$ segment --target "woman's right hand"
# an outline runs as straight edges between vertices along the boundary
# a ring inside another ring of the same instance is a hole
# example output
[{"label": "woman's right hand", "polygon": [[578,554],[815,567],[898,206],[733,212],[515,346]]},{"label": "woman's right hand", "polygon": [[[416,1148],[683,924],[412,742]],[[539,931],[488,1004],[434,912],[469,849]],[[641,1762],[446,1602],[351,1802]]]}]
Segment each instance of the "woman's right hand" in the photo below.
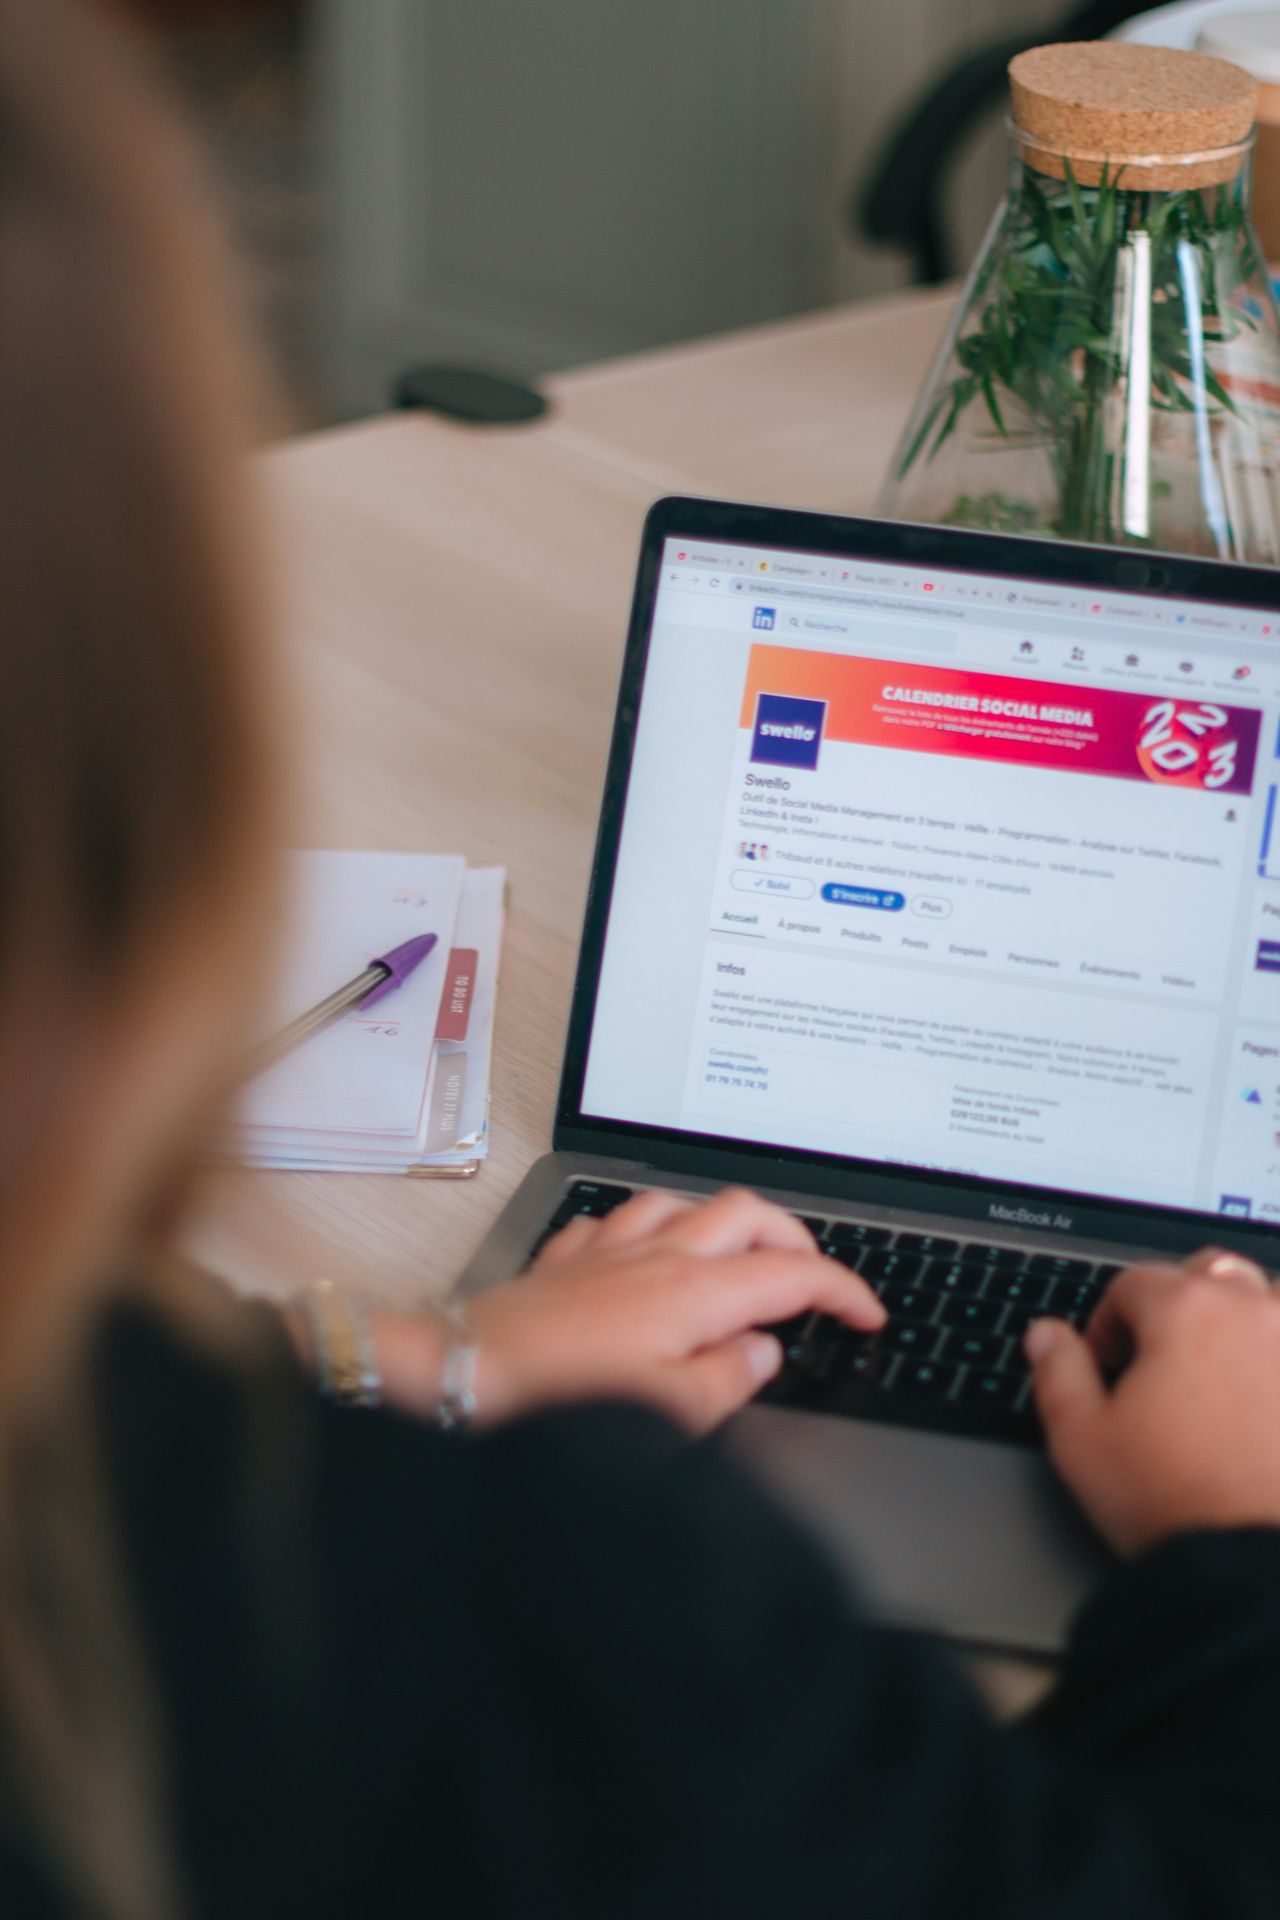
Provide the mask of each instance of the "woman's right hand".
[{"label": "woman's right hand", "polygon": [[818,1250],[810,1234],[793,1216],[744,1189],[727,1189],[701,1205],[656,1189],[627,1202],[603,1219],[576,1219],[547,1244],[525,1277],[480,1296],[468,1311],[479,1344],[478,1417],[487,1423],[543,1405],[595,1396],[621,1395],[647,1400],[698,1431],[716,1425],[757,1393],[783,1363],[779,1341],[761,1329],[815,1308],[865,1332],[882,1326],[886,1311],[867,1283]]},{"label": "woman's right hand", "polygon": [[1115,1548],[1130,1554],[1171,1533],[1196,1529],[1280,1524],[1280,1292],[1259,1268],[1239,1256],[1209,1249],[1180,1265],[1153,1263],[1128,1267],[1110,1286],[1083,1336],[1066,1323],[1043,1318],[1027,1331],[1026,1346],[1051,1456],[1088,1515]]}]

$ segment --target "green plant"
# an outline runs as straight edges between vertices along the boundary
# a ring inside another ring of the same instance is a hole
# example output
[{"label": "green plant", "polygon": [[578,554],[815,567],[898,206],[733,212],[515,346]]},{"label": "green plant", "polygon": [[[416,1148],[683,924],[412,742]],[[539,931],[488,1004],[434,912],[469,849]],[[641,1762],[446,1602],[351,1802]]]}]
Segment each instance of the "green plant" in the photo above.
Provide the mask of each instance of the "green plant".
[{"label": "green plant", "polygon": [[[1083,541],[1114,541],[1114,451],[1105,432],[1113,400],[1126,376],[1124,331],[1118,324],[1122,257],[1133,234],[1147,234],[1151,267],[1151,402],[1166,412],[1235,412],[1231,398],[1208,363],[1193,367],[1186,303],[1190,289],[1198,308],[1198,329],[1209,346],[1252,324],[1244,311],[1221,298],[1250,277],[1254,249],[1242,184],[1164,194],[1122,187],[1121,168],[1092,187],[1080,184],[1066,157],[1061,185],[1025,169],[1006,218],[1014,226],[1007,246],[994,254],[988,281],[973,290],[978,326],[956,342],[957,373],[938,392],[899,463],[900,478],[922,454],[931,461],[972,404],[984,408],[993,442],[1044,446],[1051,464],[1058,498],[1052,532]],[[1017,503],[989,492],[957,501],[951,519],[1008,526],[1019,520]],[[1213,262],[1211,271],[1188,278],[1187,258]]]}]

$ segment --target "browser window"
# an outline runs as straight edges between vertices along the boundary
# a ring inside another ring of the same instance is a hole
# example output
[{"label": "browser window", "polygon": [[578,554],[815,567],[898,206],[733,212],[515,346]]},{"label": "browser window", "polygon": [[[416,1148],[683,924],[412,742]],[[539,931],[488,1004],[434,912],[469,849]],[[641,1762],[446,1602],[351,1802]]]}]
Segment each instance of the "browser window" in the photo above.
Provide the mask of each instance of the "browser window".
[{"label": "browser window", "polygon": [[583,1112],[606,1118],[1086,1194],[1280,1221],[1280,677],[1270,616],[1146,596],[742,547],[692,548],[671,539],[664,553],[584,1087]]}]

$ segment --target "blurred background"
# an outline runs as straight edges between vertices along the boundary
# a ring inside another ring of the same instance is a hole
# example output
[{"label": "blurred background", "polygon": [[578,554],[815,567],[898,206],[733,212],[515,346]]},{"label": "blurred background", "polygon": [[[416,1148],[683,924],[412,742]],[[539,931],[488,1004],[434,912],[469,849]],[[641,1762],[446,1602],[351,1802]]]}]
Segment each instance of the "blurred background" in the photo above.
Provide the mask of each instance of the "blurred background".
[{"label": "blurred background", "polygon": [[251,269],[253,296],[303,425],[325,424],[384,407],[395,374],[428,358],[479,365],[523,376],[885,291],[962,268],[975,249],[1004,182],[1003,69],[1011,52],[1044,39],[1100,33],[1143,7],[1044,0],[108,0],[147,22],[205,134]]}]

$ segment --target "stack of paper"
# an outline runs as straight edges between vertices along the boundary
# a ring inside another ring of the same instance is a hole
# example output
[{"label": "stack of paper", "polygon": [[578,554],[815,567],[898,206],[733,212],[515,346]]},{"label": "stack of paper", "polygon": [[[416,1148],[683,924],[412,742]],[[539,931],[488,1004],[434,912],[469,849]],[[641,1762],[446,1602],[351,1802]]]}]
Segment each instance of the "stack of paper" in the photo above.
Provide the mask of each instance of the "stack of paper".
[{"label": "stack of paper", "polygon": [[501,868],[468,869],[460,856],[305,851],[292,857],[293,903],[271,1032],[277,1031],[361,973],[371,961],[420,934],[435,933],[436,947],[399,988],[365,1011],[358,1006],[278,1060],[245,1089],[227,1150],[255,1165],[299,1169],[455,1174],[472,1171],[487,1152],[490,1061],[506,875]]}]

